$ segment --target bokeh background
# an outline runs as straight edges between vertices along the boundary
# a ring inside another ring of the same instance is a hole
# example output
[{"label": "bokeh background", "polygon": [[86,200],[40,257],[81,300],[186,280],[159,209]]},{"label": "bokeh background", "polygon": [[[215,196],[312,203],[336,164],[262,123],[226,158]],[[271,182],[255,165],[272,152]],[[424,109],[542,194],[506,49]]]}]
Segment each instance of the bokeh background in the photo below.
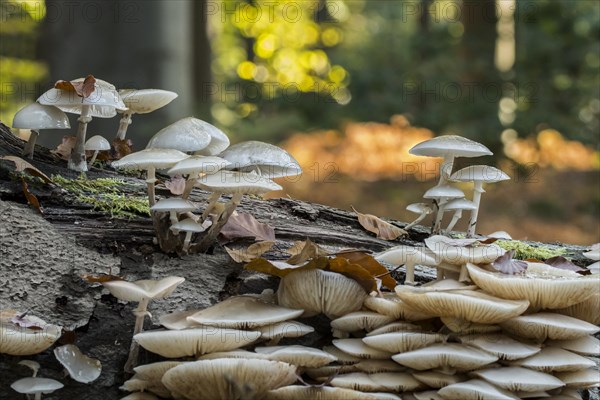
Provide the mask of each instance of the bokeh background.
[{"label": "bokeh background", "polygon": [[[513,180],[487,187],[478,228],[483,233],[506,229],[515,238],[588,244],[600,241],[600,2],[592,0],[383,0],[195,0],[70,1],[0,0],[0,120],[10,126],[14,112],[46,91],[58,79],[71,79],[92,74],[121,88],[162,88],[180,93],[176,101],[155,113],[136,116],[127,134],[139,150],[157,130],[187,115],[212,121],[230,135],[233,142],[255,139],[278,144],[289,150],[306,169],[302,178],[284,181],[285,195],[367,213],[409,221],[415,217],[403,209],[435,183],[437,160],[409,156],[407,150],[418,142],[442,134],[459,134],[488,145],[495,157],[458,161],[456,168],[483,162],[497,165],[511,176]],[[87,133],[113,138],[118,126],[118,118],[92,121]],[[65,133],[48,131],[41,134],[40,143],[55,148]]]}]

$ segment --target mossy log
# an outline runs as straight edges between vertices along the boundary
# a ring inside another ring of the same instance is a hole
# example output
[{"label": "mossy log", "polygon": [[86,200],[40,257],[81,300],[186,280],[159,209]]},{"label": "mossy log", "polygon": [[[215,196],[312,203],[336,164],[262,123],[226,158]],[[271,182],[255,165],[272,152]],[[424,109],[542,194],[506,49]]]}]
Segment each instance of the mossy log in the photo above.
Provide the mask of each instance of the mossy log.
[{"label": "mossy log", "polygon": [[[29,312],[75,332],[75,343],[87,354],[100,360],[103,365],[102,375],[96,382],[85,385],[63,377],[60,366],[50,350],[27,358],[37,360],[41,365],[39,376],[56,378],[65,384],[65,388],[53,395],[45,395],[45,399],[73,398],[100,399],[118,399],[124,395],[118,389],[126,377],[121,372],[128,352],[134,318],[131,312],[135,305],[119,303],[98,285],[86,282],[81,276],[87,274],[111,273],[123,276],[130,280],[151,279],[172,275],[186,277],[185,281],[170,298],[149,304],[153,319],[146,321],[146,328],[157,327],[157,316],[169,311],[206,307],[231,294],[254,292],[276,287],[277,279],[245,271],[231,260],[218,242],[206,253],[183,256],[165,255],[154,242],[154,228],[151,216],[129,212],[127,217],[112,215],[101,207],[102,192],[86,196],[98,196],[99,203],[91,204],[73,190],[67,190],[59,184],[46,184],[33,178],[27,178],[29,190],[38,198],[42,213],[27,205],[21,178],[12,162],[0,159],[0,309],[11,308]],[[263,200],[245,197],[236,211],[250,213],[258,220],[274,227],[277,243],[266,256],[270,258],[286,258],[284,251],[295,241],[308,239],[331,249],[351,248],[377,252],[399,244],[422,246],[429,229],[420,226],[410,230],[410,236],[393,241],[379,240],[360,226],[355,213],[289,198]],[[90,168],[87,179],[116,178],[112,190],[123,193],[125,199],[145,196],[146,185],[141,177],[121,175],[110,168]],[[78,174],[67,169],[67,163],[42,146],[36,146],[32,164],[46,175],[76,179]],[[15,380],[29,375],[27,368],[16,365],[23,358],[0,355],[0,398],[17,398],[8,385]],[[5,125],[0,124],[0,156],[20,156],[25,142],[12,135]],[[581,246],[557,244],[544,244],[547,248],[562,249],[577,262],[583,263]],[[205,204],[209,193],[194,189],[189,199]],[[433,270],[417,271],[417,280],[425,281],[433,279]],[[318,330],[309,340],[317,342],[329,333]],[[170,194],[158,186],[157,196]],[[403,228],[406,223],[389,220],[393,224]],[[152,358],[150,354],[142,353],[142,360]],[[396,278],[403,279],[400,271]],[[538,242],[528,245],[541,246]]]}]

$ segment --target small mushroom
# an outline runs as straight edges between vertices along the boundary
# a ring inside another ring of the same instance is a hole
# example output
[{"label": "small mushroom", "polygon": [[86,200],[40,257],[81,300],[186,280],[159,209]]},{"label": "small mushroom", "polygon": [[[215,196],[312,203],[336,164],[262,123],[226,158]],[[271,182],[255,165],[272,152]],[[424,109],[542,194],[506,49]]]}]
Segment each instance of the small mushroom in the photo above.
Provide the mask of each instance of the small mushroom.
[{"label": "small mushroom", "polygon": [[444,211],[454,211],[453,217],[446,228],[446,232],[450,232],[458,221],[462,216],[462,211],[472,211],[476,209],[476,205],[472,202],[463,198],[458,199],[454,199],[450,201],[444,205]]},{"label": "small mushroom", "polygon": [[121,96],[123,103],[127,106],[127,110],[118,110],[122,114],[116,139],[124,140],[129,126],[132,122],[132,114],[147,114],[165,106],[178,97],[178,94],[173,92],[159,89],[119,89],[119,95]]},{"label": "small mushroom", "polygon": [[548,312],[539,313],[519,316],[501,323],[502,328],[510,334],[525,338],[543,341],[547,339],[560,340],[570,340],[594,334],[600,331],[600,327],[572,317]]},{"label": "small mushroom", "polygon": [[432,213],[433,211],[429,205],[425,203],[415,203],[407,205],[406,210],[414,213],[419,214],[419,217],[412,222],[405,226],[404,229],[407,230],[413,227],[422,221],[428,215]]},{"label": "small mushroom", "polygon": [[211,136],[206,130],[216,128],[206,122],[196,118],[188,117],[179,120],[172,124],[162,129],[151,138],[147,144],[146,149],[154,148],[173,149],[186,153],[196,152],[204,149],[211,143]]},{"label": "small mushroom", "polygon": [[[364,307],[377,312],[397,319],[411,321],[419,321],[433,318],[433,316],[421,312],[409,306],[405,303],[394,293],[385,293],[381,296],[370,295],[365,298],[364,303]],[[405,325],[399,326],[404,327]]]},{"label": "small mushroom", "polygon": [[185,189],[182,198],[187,199],[197,179],[202,175],[208,175],[216,173],[230,164],[228,161],[216,156],[192,156],[179,162],[168,171],[168,174],[172,176],[177,175],[187,176]]},{"label": "small mushroom", "polygon": [[487,352],[469,346],[453,343],[445,343],[441,344],[435,344],[419,349],[394,355],[392,359],[400,364],[413,369],[418,370],[440,369],[445,372],[449,372],[454,369],[458,371],[468,371],[477,369],[497,361],[499,358]]},{"label": "small mushroom", "polygon": [[206,229],[212,225],[212,221],[205,221],[201,223],[196,222],[193,218],[187,218],[174,224],[169,228],[175,232],[185,232],[185,236],[184,241],[182,248],[182,252],[187,252],[189,248],[191,241],[192,235],[195,233],[200,233],[206,231]]},{"label": "small mushroom", "polygon": [[498,387],[506,390],[515,391],[525,391],[529,392],[550,390],[563,387],[564,383],[552,375],[522,367],[504,367],[500,368],[492,368],[474,371],[473,374]]},{"label": "small mushroom", "polygon": [[29,129],[31,132],[29,139],[22,152],[23,157],[27,157],[33,159],[35,145],[39,134],[39,130],[44,129],[66,129],[70,128],[70,124],[68,118],[65,113],[58,108],[51,105],[43,105],[36,102],[23,107],[14,115],[12,127],[18,129]]},{"label": "small mushroom", "polygon": [[[138,306],[133,312],[136,318],[133,334],[134,337],[142,331],[144,319],[148,313],[147,308],[150,300],[161,299],[170,296],[177,286],[186,280],[180,277],[168,277],[160,280],[143,280],[132,282],[118,280],[103,282],[103,286],[109,290],[113,296],[121,300],[126,301],[138,302]],[[128,360],[125,365],[125,371],[130,373],[137,362],[138,347],[136,342],[132,341]]]},{"label": "small mushroom", "polygon": [[42,394],[49,394],[64,387],[62,383],[53,379],[34,377],[29,377],[27,378],[23,378],[16,381],[11,384],[11,388],[17,392],[28,395],[34,395],[34,400],[42,400]]},{"label": "small mushroom", "polygon": [[300,367],[308,367],[313,368],[325,366],[337,360],[336,357],[328,353],[318,349],[305,346],[295,345],[290,345],[288,346],[276,346],[256,347],[255,352],[266,356],[266,359],[284,362]]},{"label": "small mushroom", "polygon": [[502,360],[517,360],[532,356],[540,352],[541,348],[539,345],[528,344],[522,343],[508,336],[498,333],[487,333],[485,334],[466,335],[460,337],[459,340],[463,343],[489,352],[497,356]]},{"label": "small mushroom", "polygon": [[197,206],[193,203],[187,200],[180,198],[165,198],[167,199],[162,199],[152,206],[151,209],[154,212],[169,212],[170,216],[170,221],[173,226],[179,222],[178,213],[182,213],[189,212],[196,210]]},{"label": "small mushroom", "polygon": [[332,341],[333,345],[343,352],[362,359],[372,359],[383,360],[390,359],[393,354],[393,352],[382,350],[369,346],[359,338],[350,338],[346,339],[335,339]]},{"label": "small mushroom", "polygon": [[99,152],[102,151],[110,150],[111,147],[109,142],[103,137],[99,135],[95,135],[86,141],[85,146],[85,150],[94,152],[89,162],[88,169],[92,166]]},{"label": "small mushroom", "polygon": [[424,389],[425,385],[417,380],[409,373],[404,372],[368,374],[360,372],[339,375],[333,378],[330,383],[332,386],[337,387],[368,392],[395,392],[414,391]]},{"label": "small mushroom", "polygon": [[405,285],[414,285],[414,273],[415,265],[435,266],[439,264],[439,259],[427,248],[399,245],[384,251],[376,255],[375,258],[378,261],[382,261],[394,266],[405,265],[406,272],[405,277]]},{"label": "small mushroom", "polygon": [[441,224],[446,205],[450,200],[464,197],[464,193],[459,189],[446,184],[438,185],[426,191],[422,198],[428,199],[432,199],[437,209],[432,232],[436,235],[441,229]]},{"label": "small mushroom", "polygon": [[268,345],[276,345],[283,338],[297,338],[314,332],[314,328],[312,326],[306,325],[296,321],[285,321],[255,328],[255,329],[261,333],[261,339],[269,340]]},{"label": "small mushroom", "polygon": [[368,394],[354,390],[327,386],[318,387],[294,385],[292,386],[287,386],[274,390],[268,391],[266,399],[271,400],[377,400],[382,399]]},{"label": "small mushroom", "polygon": [[298,162],[285,150],[268,143],[257,141],[248,141],[238,143],[228,148],[219,155],[231,163],[227,169],[245,172],[255,172],[260,176],[267,178],[275,178],[296,176],[303,172]]},{"label": "small mushroom", "polygon": [[364,343],[371,347],[392,353],[400,353],[415,350],[429,345],[435,343],[440,343],[447,339],[445,335],[433,333],[428,333],[417,331],[412,331],[408,332],[395,332],[387,333],[366,337],[362,339]]},{"label": "small mushroom", "polygon": [[78,347],[72,344],[68,344],[54,349],[55,358],[65,367],[71,378],[78,382],[85,383],[89,383],[94,381],[100,376],[102,367],[100,361],[86,356],[87,355],[82,354]]},{"label": "small mushroom", "polygon": [[464,382],[455,383],[440,389],[437,393],[445,399],[483,399],[506,400],[519,400],[519,398],[507,390],[501,389],[485,381],[477,379],[474,379]]},{"label": "small mushroom", "polygon": [[333,336],[341,338],[348,337],[349,333],[356,332],[364,330],[368,332],[390,323],[394,321],[394,318],[374,312],[368,311],[355,311],[357,312],[352,312],[341,317],[331,321],[331,325],[333,332]]},{"label": "small mushroom", "polygon": [[511,362],[512,366],[519,366],[548,373],[576,371],[596,367],[595,362],[590,359],[561,348],[550,346],[546,346],[538,353],[528,357]]},{"label": "small mushroom", "polygon": [[493,183],[511,179],[510,177],[502,171],[494,167],[485,165],[476,165],[474,166],[466,167],[454,173],[450,178],[451,181],[462,182],[474,182],[473,202],[476,207],[471,213],[467,235],[471,238],[475,233],[482,192],[484,194],[483,183]]}]

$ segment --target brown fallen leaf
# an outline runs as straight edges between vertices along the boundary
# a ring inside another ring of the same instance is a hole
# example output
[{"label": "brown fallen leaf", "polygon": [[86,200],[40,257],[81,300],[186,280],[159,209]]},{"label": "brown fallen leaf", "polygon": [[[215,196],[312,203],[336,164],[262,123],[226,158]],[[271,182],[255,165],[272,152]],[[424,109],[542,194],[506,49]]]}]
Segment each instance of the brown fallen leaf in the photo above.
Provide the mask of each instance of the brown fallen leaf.
[{"label": "brown fallen leaf", "polygon": [[165,187],[174,195],[182,195],[184,192],[186,183],[186,179],[178,175],[177,175],[164,183]]},{"label": "brown fallen leaf", "polygon": [[389,270],[378,262],[375,258],[363,252],[357,251],[352,252],[337,253],[338,258],[346,258],[350,263],[359,265],[369,272],[369,273],[373,278],[380,277],[382,285],[393,291],[398,284],[396,280],[391,276],[389,274]]},{"label": "brown fallen leaf", "polygon": [[394,240],[401,236],[408,235],[408,232],[387,222],[382,220],[374,215],[368,214],[362,214],[352,207],[353,211],[357,214],[359,222],[364,229],[375,234],[377,238],[385,240]]},{"label": "brown fallen leaf", "polygon": [[93,75],[89,75],[82,81],[68,81],[60,80],[55,83],[54,88],[58,89],[76,93],[80,97],[86,98],[90,96],[95,90],[95,86],[96,80]]},{"label": "brown fallen leaf", "polygon": [[246,248],[238,249],[231,249],[225,246],[224,247],[227,252],[234,261],[238,263],[247,263],[259,257],[271,248],[276,243],[272,241],[264,241],[262,242],[255,243]]},{"label": "brown fallen leaf", "polygon": [[23,192],[29,205],[30,205],[35,209],[41,214],[43,214],[43,211],[40,204],[38,199],[37,198],[34,194],[30,192],[28,186],[26,182],[22,177],[21,179]]},{"label": "brown fallen leaf", "polygon": [[325,257],[319,257],[301,265],[294,265],[279,261],[269,261],[263,258],[258,258],[245,265],[244,269],[263,273],[274,276],[283,277],[292,272],[313,269],[324,269],[327,267],[329,260]]},{"label": "brown fallen leaf", "polygon": [[580,273],[581,272],[585,272],[588,270],[578,266],[574,264],[569,260],[562,256],[556,256],[548,259],[544,261],[544,263],[558,269],[568,270]]},{"label": "brown fallen leaf", "polygon": [[347,277],[353,279],[357,282],[369,293],[374,291],[378,291],[378,286],[377,279],[372,276],[367,270],[360,265],[352,263],[346,259],[341,257],[337,257],[329,260],[328,266],[324,269],[327,271],[336,272],[342,274]]},{"label": "brown fallen leaf", "polygon": [[51,179],[41,171],[28,162],[19,157],[13,156],[4,156],[0,158],[0,160],[5,160],[13,162],[15,165],[15,172],[25,172],[33,176],[41,178],[44,182],[48,183],[52,183]]},{"label": "brown fallen leaf", "polygon": [[76,136],[63,136],[62,141],[52,152],[64,160],[68,160],[75,145],[76,140]]},{"label": "brown fallen leaf", "polygon": [[253,238],[258,241],[275,241],[275,237],[274,228],[267,224],[257,221],[251,214],[245,213],[233,213],[219,234],[227,241],[231,241],[240,238]]},{"label": "brown fallen leaf", "polygon": [[[319,246],[313,242],[309,238],[304,242],[300,242],[302,245],[300,252],[294,255],[287,260],[287,263],[294,265],[302,264],[311,259],[315,258],[329,255],[329,252]],[[296,252],[296,249],[292,250]]]},{"label": "brown fallen leaf", "polygon": [[527,263],[523,261],[513,259],[514,253],[515,255],[515,250],[510,250],[503,255],[497,258],[491,265],[496,270],[505,274],[513,275],[523,273],[527,268]]},{"label": "brown fallen leaf", "polygon": [[131,154],[133,151],[133,142],[129,139],[114,139],[112,143],[112,157],[117,160],[122,158],[127,155]]},{"label": "brown fallen leaf", "polygon": [[62,333],[60,337],[57,342],[62,345],[73,344],[77,341],[77,336],[76,332],[63,328]]}]

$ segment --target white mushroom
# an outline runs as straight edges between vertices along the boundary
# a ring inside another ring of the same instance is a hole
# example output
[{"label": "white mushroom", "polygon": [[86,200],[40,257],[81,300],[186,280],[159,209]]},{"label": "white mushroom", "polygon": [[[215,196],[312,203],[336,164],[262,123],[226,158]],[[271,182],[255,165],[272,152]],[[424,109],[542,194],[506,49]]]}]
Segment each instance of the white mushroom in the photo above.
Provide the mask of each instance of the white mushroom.
[{"label": "white mushroom", "polygon": [[271,144],[258,141],[247,141],[238,143],[230,147],[221,153],[220,156],[232,164],[226,168],[233,170],[237,170],[243,172],[249,172],[254,171],[259,175],[266,178],[272,178],[296,176],[303,172],[298,162],[286,151],[278,147]]},{"label": "white mushroom", "polygon": [[206,122],[196,118],[188,117],[179,120],[172,124],[162,129],[150,139],[146,147],[148,149],[152,148],[175,149],[185,153],[192,152],[196,152],[207,147],[211,141],[211,137],[207,130],[216,128]]},{"label": "white mushroom", "polygon": [[459,199],[454,199],[450,201],[444,205],[444,211],[454,211],[453,217],[450,222],[446,228],[446,232],[450,232],[458,221],[462,216],[462,211],[472,211],[476,209],[476,205],[472,202],[463,198]]},{"label": "white mushroom", "polygon": [[128,109],[123,111],[118,111],[122,114],[116,139],[123,140],[125,139],[127,129],[132,122],[131,118],[133,114],[143,114],[152,112],[165,106],[178,97],[178,94],[170,91],[155,89],[120,89],[119,94]]},{"label": "white mushroom", "polygon": [[103,137],[99,135],[95,135],[86,141],[85,146],[85,150],[94,152],[89,162],[88,168],[92,166],[99,152],[102,151],[110,150],[111,147],[109,142]]},{"label": "white mushroom", "polygon": [[29,139],[22,152],[23,157],[33,158],[35,144],[39,134],[39,130],[44,129],[65,129],[70,128],[70,124],[68,118],[65,113],[56,107],[49,105],[43,105],[36,102],[23,107],[14,115],[12,127],[18,129],[29,129],[31,132]]},{"label": "white mushroom", "polygon": [[187,252],[189,248],[192,236],[195,233],[200,233],[206,231],[206,229],[212,225],[212,221],[205,221],[201,223],[196,222],[193,218],[187,218],[174,224],[169,228],[175,232],[185,232],[185,236],[184,241],[182,248],[183,252]]},{"label": "white mushroom", "polygon": [[407,230],[413,227],[422,221],[425,217],[433,212],[433,211],[429,205],[425,203],[415,203],[411,204],[406,207],[406,210],[420,215],[412,222],[405,226],[404,229]]},{"label": "white mushroom", "polygon": [[437,210],[433,228],[433,234],[438,233],[441,229],[441,224],[446,205],[450,200],[455,199],[464,198],[464,193],[459,189],[446,184],[438,185],[426,191],[422,198],[434,200]]},{"label": "white mushroom", "polygon": [[180,198],[165,198],[167,199],[162,199],[152,206],[151,210],[155,212],[169,212],[171,224],[174,225],[179,222],[178,213],[183,213],[193,211],[197,209],[197,206],[193,203],[187,200]]},{"label": "white mushroom", "polygon": [[394,266],[405,265],[406,274],[405,275],[405,285],[414,285],[414,271],[415,265],[435,266],[439,264],[439,258],[432,252],[429,249],[410,246],[400,245],[384,251],[376,255],[374,259],[390,264]]}]

